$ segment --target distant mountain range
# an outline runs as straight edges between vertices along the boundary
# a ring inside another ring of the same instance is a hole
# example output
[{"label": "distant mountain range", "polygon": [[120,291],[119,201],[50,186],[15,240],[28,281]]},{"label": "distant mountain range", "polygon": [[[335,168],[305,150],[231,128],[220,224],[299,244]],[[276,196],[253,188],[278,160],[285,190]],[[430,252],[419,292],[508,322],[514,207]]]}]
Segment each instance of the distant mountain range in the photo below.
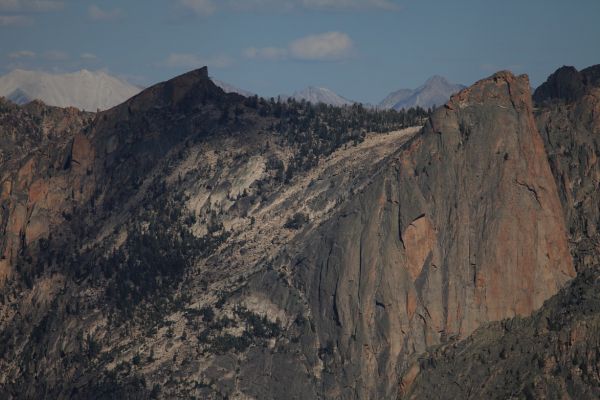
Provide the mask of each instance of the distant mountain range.
[{"label": "distant mountain range", "polygon": [[416,89],[401,89],[391,93],[377,107],[381,109],[392,109],[399,110],[419,106],[423,108],[427,108],[435,106],[445,104],[453,94],[465,88],[463,85],[451,83],[443,77],[437,75],[428,79],[423,85]]},{"label": "distant mountain range", "polygon": [[282,101],[291,98],[300,101],[304,100],[311,103],[316,104],[321,103],[334,106],[345,106],[355,104],[356,102],[343,97],[327,88],[310,86],[300,91],[295,92],[292,96],[280,95],[279,97]]},{"label": "distant mountain range", "polygon": [[[0,95],[17,104],[25,104],[37,98],[49,105],[64,107],[71,106],[88,111],[105,110],[121,103],[138,93],[142,89],[102,72],[93,72],[86,70],[63,74],[53,74],[44,72],[20,70],[18,69],[0,77]],[[387,96],[377,107],[381,109],[393,109],[400,110],[418,106],[425,108],[446,103],[450,96],[464,88],[465,86],[451,83],[441,76],[433,76],[417,89],[400,89]],[[281,95],[277,97],[281,100],[294,99],[298,101],[302,100],[316,104],[321,103],[334,106],[348,106],[358,102],[346,98],[327,88],[311,86],[290,95]],[[256,94],[222,81],[214,80],[215,84],[227,93],[237,93],[247,97],[253,96]],[[373,106],[365,104],[368,108]]]},{"label": "distant mountain range", "polygon": [[73,106],[82,110],[90,111],[105,110],[121,103],[140,92],[141,88],[130,84],[100,71],[94,72],[86,70],[71,73],[55,74],[37,71],[29,71],[17,69],[5,75],[0,77],[0,95],[17,104],[25,104],[35,99],[40,100],[49,105],[63,107]]},{"label": "distant mountain range", "polygon": [[[419,106],[426,109],[433,106],[445,104],[449,99],[451,95],[465,88],[463,85],[450,83],[448,80],[440,76],[434,76],[429,79],[421,86],[416,89],[401,89],[393,92],[378,104],[376,108],[383,109],[392,109],[399,110]],[[336,106],[346,106],[358,103],[357,101],[350,100],[338,94],[327,88],[311,86],[303,90],[295,92],[292,96],[284,95],[278,97],[283,100],[292,98],[298,101],[304,100],[315,104],[320,103]],[[372,105],[364,104],[367,107],[373,107]]]}]

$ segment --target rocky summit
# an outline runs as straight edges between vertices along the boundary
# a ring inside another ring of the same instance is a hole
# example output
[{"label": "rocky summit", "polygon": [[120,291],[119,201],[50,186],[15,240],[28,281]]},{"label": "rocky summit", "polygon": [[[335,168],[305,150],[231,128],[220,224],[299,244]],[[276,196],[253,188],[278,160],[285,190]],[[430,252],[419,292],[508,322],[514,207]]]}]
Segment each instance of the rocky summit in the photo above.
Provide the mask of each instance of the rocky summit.
[{"label": "rocky summit", "polygon": [[0,98],[0,251],[0,398],[35,398],[370,399],[425,398],[598,398],[598,291],[599,233],[598,190],[600,171],[597,158],[600,127],[598,66],[580,71],[562,67],[532,95],[528,78],[501,71],[460,91],[430,115],[422,109],[373,111],[357,104],[338,107],[293,100],[281,102],[226,92],[210,80],[206,67],[151,87],[108,111],[93,113],[53,107],[36,100],[22,107]]}]

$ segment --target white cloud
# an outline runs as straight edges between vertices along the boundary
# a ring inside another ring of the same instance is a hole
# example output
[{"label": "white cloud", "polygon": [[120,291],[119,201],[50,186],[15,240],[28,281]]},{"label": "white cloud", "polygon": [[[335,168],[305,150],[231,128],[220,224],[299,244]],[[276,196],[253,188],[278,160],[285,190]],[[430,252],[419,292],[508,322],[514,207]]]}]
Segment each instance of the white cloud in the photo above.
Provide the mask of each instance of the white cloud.
[{"label": "white cloud", "polygon": [[263,59],[273,61],[287,59],[292,59],[306,61],[338,61],[350,57],[354,52],[354,45],[352,40],[346,33],[338,32],[328,32],[323,34],[310,35],[293,41],[285,48],[271,47],[257,48],[253,47],[245,49],[243,54],[246,58],[253,59]]},{"label": "white cloud", "polygon": [[231,58],[225,55],[221,55],[205,58],[195,54],[187,53],[171,53],[164,63],[165,66],[173,68],[186,68],[191,69],[206,66],[214,68],[225,68],[231,66],[233,62]]},{"label": "white cloud", "polygon": [[0,27],[19,26],[28,26],[32,24],[33,20],[29,17],[21,15],[0,15]]},{"label": "white cloud", "polygon": [[183,7],[190,10],[199,16],[208,16],[213,14],[216,10],[216,6],[212,0],[179,0],[179,4]]},{"label": "white cloud", "polygon": [[104,10],[96,5],[90,5],[88,9],[88,14],[91,19],[95,21],[109,21],[116,20],[122,17],[123,13],[121,9],[117,8],[108,10]]},{"label": "white cloud", "polygon": [[12,52],[8,54],[8,58],[13,60],[20,59],[29,58],[33,58],[37,55],[34,52],[26,50],[22,50],[18,51]]},{"label": "white cloud", "polygon": [[316,35],[312,35],[296,40],[290,44],[289,49],[293,58],[301,60],[317,60],[330,61],[343,59],[351,55],[354,46],[352,40],[347,34],[340,32],[329,32]]},{"label": "white cloud", "polygon": [[64,4],[64,1],[48,0],[0,0],[0,11],[5,12],[42,12],[55,11],[63,8]]}]

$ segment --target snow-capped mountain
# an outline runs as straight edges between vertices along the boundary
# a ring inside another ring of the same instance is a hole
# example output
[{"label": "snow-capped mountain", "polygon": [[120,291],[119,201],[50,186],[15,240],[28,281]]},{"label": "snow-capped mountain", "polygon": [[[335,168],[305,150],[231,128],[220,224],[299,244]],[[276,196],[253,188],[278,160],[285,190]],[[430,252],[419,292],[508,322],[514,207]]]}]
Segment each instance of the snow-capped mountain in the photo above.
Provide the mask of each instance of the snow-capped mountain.
[{"label": "snow-capped mountain", "polygon": [[72,106],[84,110],[90,111],[105,110],[121,103],[140,92],[141,88],[130,84],[100,71],[94,72],[83,70],[77,72],[61,74],[55,74],[37,71],[29,71],[17,69],[5,75],[0,77],[0,95],[18,104],[24,104],[32,100],[37,99],[49,105],[64,107]]},{"label": "snow-capped mountain", "polygon": [[290,97],[298,101],[304,100],[315,104],[322,103],[334,106],[342,106],[355,104],[355,102],[347,99],[326,88],[318,87],[309,87],[301,91],[296,92],[291,96],[281,95],[280,99],[284,100]]},{"label": "snow-capped mountain", "polygon": [[212,82],[219,87],[224,91],[227,93],[236,93],[246,97],[251,97],[255,95],[255,93],[242,89],[239,88],[225,82],[215,79],[211,78]]},{"label": "snow-capped mountain", "polygon": [[394,92],[389,95],[380,103],[378,107],[384,109],[392,109],[400,110],[418,106],[425,108],[442,105],[446,103],[451,96],[464,88],[466,86],[451,83],[443,77],[437,75],[428,79],[423,85],[418,88],[413,90],[409,89],[402,89]]}]

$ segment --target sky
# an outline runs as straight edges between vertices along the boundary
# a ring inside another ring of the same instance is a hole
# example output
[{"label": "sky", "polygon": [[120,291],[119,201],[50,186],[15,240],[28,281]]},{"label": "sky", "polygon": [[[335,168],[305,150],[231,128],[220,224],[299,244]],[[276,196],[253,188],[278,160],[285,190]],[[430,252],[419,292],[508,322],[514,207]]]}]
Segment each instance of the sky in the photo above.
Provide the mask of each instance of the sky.
[{"label": "sky", "polygon": [[134,1],[92,0],[0,0],[0,75],[16,68],[68,73],[80,69],[101,70],[141,86],[147,86],[207,64],[212,77],[267,97],[293,93],[309,85],[327,87],[352,100],[377,103],[392,91],[402,88],[416,88],[432,75],[441,75],[453,82],[468,85],[499,70],[508,69],[518,74],[527,73],[534,87],[543,82],[549,74],[562,65],[572,65],[580,69],[600,62],[600,0],[594,0],[305,0],[154,0]]}]

